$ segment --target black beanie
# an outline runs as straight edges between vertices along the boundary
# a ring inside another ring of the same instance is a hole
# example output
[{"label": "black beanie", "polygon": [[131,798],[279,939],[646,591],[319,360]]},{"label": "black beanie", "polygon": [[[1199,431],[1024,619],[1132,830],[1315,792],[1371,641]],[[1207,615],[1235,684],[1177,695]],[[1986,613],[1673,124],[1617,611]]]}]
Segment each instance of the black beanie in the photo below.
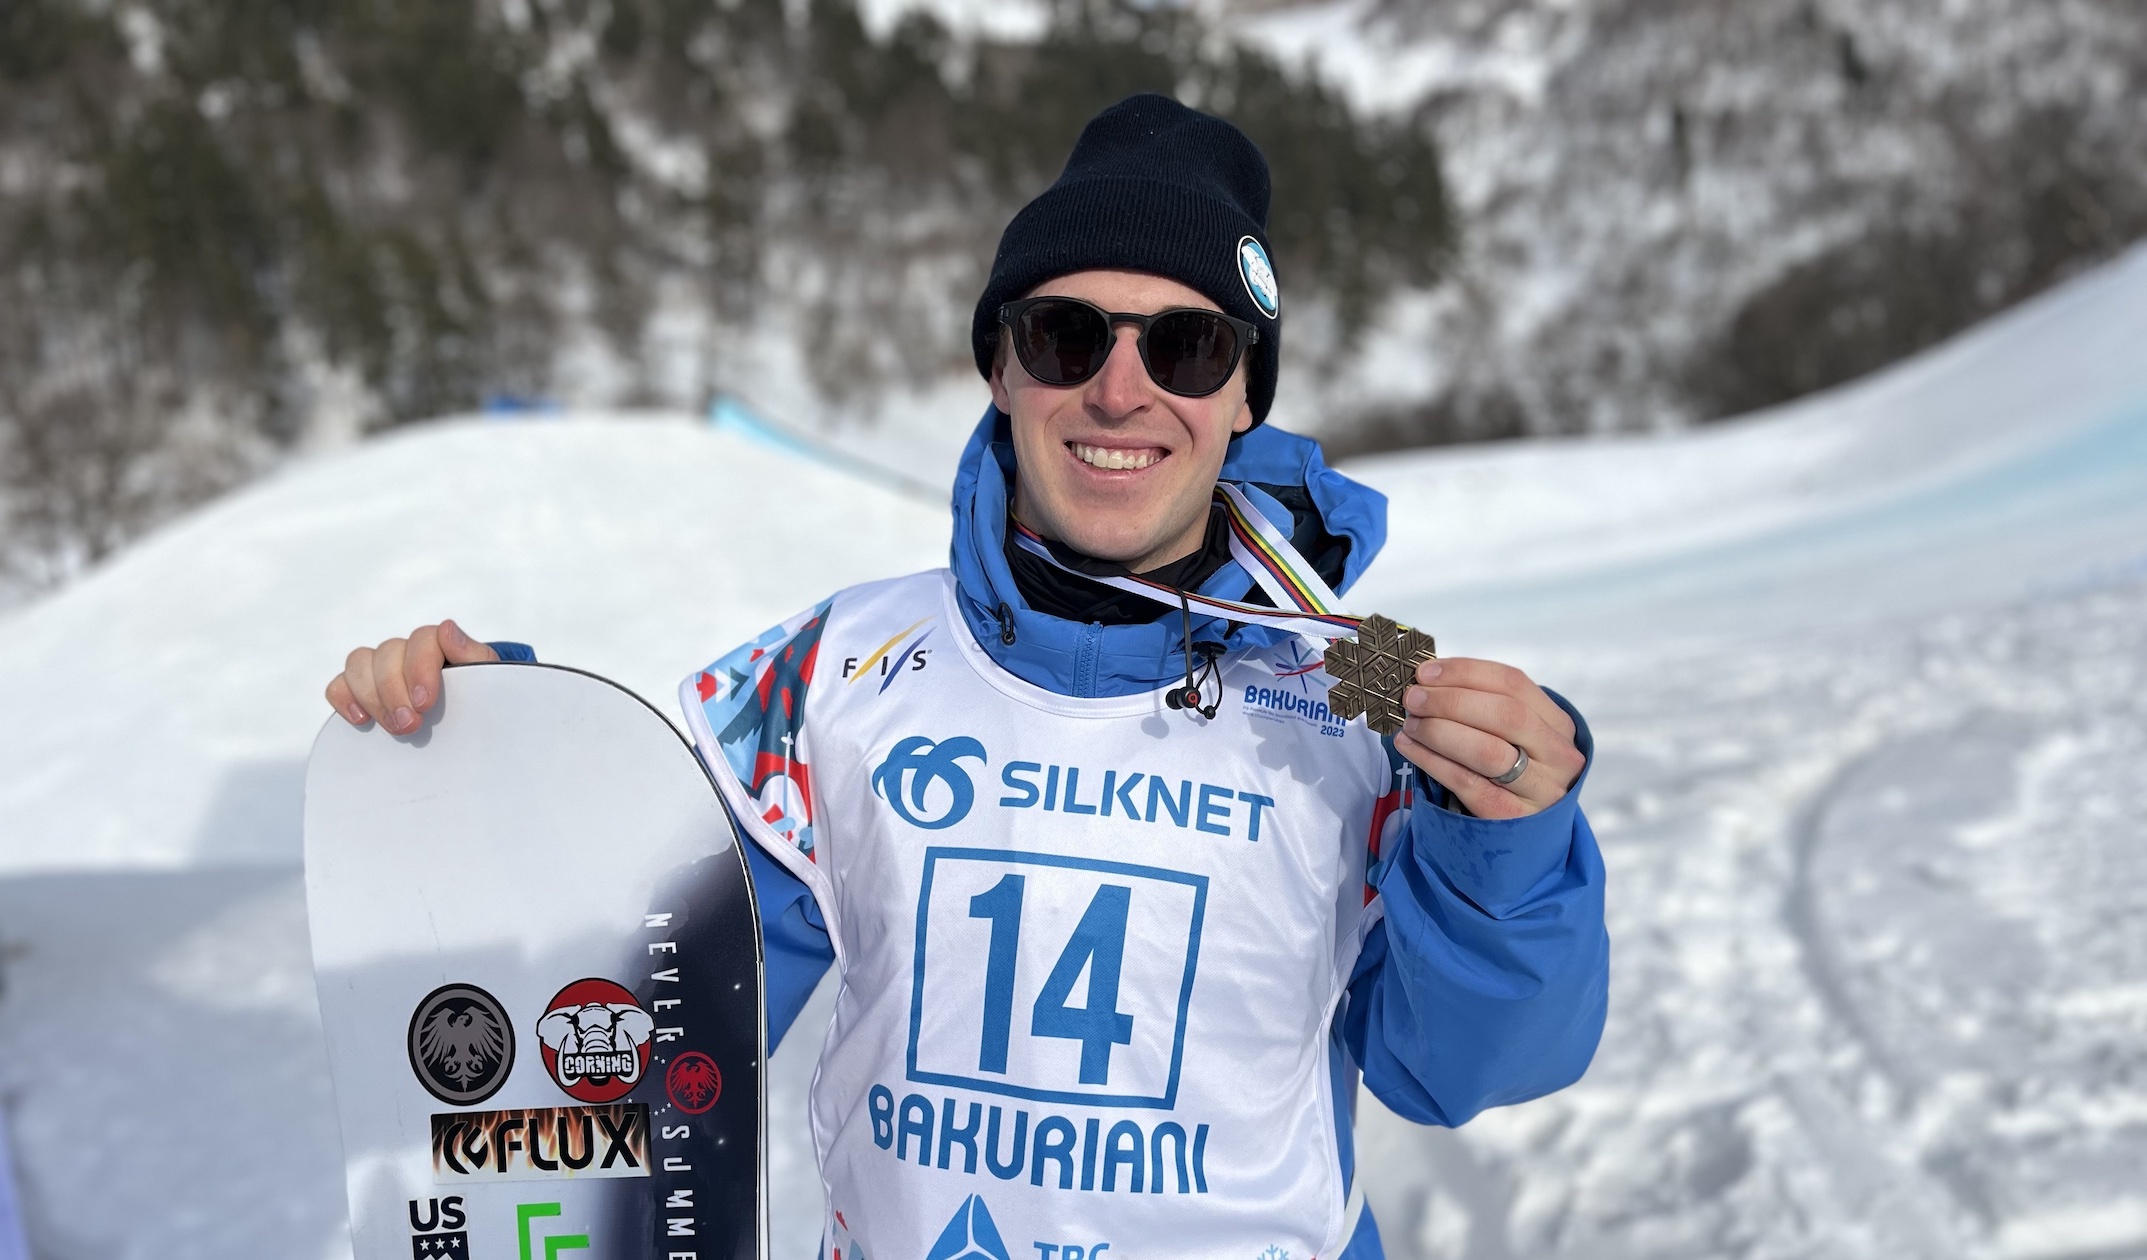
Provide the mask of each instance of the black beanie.
[{"label": "black beanie", "polygon": [[1141,93],[1107,108],[1086,125],[1057,181],[1018,213],[1003,234],[986,288],[973,314],[973,350],[979,371],[989,378],[999,331],[998,309],[1048,280],[1087,269],[1124,269],[1161,275],[1195,289],[1229,314],[1259,326],[1259,341],[1246,353],[1247,395],[1255,425],[1265,420],[1275,393],[1279,345],[1279,297],[1265,231],[1270,199],[1269,167],[1256,145],[1232,124],[1161,95]]}]

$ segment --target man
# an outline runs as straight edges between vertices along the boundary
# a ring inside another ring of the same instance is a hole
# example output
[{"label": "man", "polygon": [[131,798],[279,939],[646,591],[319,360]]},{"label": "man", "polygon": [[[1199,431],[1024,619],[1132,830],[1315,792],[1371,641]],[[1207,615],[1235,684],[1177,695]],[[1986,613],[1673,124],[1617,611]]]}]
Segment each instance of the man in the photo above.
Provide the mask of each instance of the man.
[{"label": "man", "polygon": [[[1350,587],[1384,541],[1383,499],[1323,466],[1315,443],[1262,426],[1277,382],[1281,296],[1267,257],[1268,169],[1235,127],[1158,96],[1134,96],[1089,123],[1059,180],[1008,225],[973,323],[974,352],[994,400],[964,455],[954,493],[951,568],[847,589],[691,676],[681,691],[691,729],[744,831],[765,925],[771,1045],[833,962],[841,982],[811,1101],[831,1253],[877,1257],[1030,1256],[1377,1257],[1381,1243],[1356,1187],[1350,1123],[1357,1074],[1389,1108],[1442,1125],[1563,1087],[1582,1073],[1601,1033],[1607,981],[1600,856],[1575,800],[1591,743],[1575,712],[1509,666],[1461,659],[1424,664],[1391,741],[1329,712],[1318,642],[1294,631],[1335,624],[1325,596]],[[408,732],[440,694],[441,665],[496,657],[446,621],[352,655],[328,698],[347,718]]]}]

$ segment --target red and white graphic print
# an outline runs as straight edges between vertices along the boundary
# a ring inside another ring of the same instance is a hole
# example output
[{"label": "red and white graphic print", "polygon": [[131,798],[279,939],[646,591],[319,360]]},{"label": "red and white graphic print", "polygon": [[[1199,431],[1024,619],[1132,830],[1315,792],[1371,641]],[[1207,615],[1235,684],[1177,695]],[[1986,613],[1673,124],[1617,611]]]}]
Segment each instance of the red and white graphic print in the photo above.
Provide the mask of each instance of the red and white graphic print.
[{"label": "red and white graphic print", "polygon": [[586,978],[569,984],[554,996],[537,1026],[544,1064],[551,1077],[569,1096],[586,1103],[609,1103],[629,1094],[648,1068],[654,1020],[624,987],[602,978]]}]

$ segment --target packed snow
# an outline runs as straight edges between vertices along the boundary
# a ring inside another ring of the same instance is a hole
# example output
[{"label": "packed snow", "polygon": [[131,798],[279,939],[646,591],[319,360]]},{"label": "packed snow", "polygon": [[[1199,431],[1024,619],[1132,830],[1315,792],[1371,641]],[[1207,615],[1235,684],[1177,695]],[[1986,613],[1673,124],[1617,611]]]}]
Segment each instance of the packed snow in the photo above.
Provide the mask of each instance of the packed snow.
[{"label": "packed snow", "polygon": [[[1352,469],[1394,497],[1393,543],[1351,602],[1433,629],[1448,654],[1500,655],[1570,695],[1590,717],[1601,749],[1587,799],[1610,869],[1614,999],[1602,1051],[1577,1087],[1446,1131],[1415,1128],[1360,1100],[1360,1167],[1395,1257],[2147,1257],[2147,526],[2147,252],[2138,252],[1889,373],[1774,414],[1680,436],[1525,444],[1388,457]],[[340,1157],[307,960],[296,834],[303,755],[325,712],[318,693],[348,648],[448,614],[661,699],[684,672],[841,584],[940,562],[945,510],[697,417],[648,415],[452,422],[411,429],[297,466],[169,527],[58,594],[0,620],[0,1102],[32,1249],[38,1257],[347,1256]],[[825,993],[775,1060],[771,1171],[779,1255],[812,1255],[819,1211],[801,1109]],[[980,390],[918,436],[917,449],[953,450],[983,403]]]}]

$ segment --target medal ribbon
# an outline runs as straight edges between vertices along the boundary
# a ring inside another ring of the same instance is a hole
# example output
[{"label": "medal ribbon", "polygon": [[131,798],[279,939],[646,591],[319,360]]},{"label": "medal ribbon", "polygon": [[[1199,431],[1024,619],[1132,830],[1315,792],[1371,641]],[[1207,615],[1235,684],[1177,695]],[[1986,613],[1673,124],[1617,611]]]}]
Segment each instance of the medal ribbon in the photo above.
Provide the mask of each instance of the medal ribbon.
[{"label": "medal ribbon", "polygon": [[[1229,514],[1231,556],[1276,603],[1268,607],[1182,592],[1185,606],[1205,616],[1264,626],[1319,639],[1336,639],[1354,634],[1363,619],[1337,610],[1338,597],[1272,523],[1234,486],[1224,483],[1215,490]],[[1103,576],[1075,569],[1056,559],[1041,536],[1015,520],[1016,544],[1062,571],[1147,598],[1173,609],[1181,607],[1179,589],[1130,574]]]}]

